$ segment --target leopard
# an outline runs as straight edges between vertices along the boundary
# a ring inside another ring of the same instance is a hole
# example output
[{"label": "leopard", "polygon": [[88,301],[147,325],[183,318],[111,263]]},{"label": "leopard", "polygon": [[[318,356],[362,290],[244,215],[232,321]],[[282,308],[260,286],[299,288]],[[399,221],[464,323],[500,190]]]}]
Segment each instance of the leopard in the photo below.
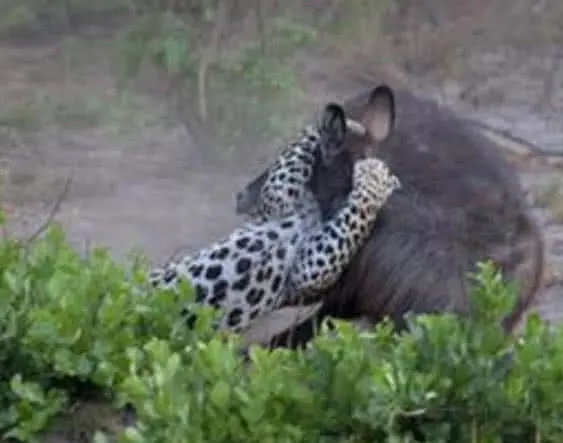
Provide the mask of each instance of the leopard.
[{"label": "leopard", "polygon": [[[245,207],[246,220],[243,225],[221,239],[193,254],[189,254],[149,272],[149,281],[154,288],[175,289],[182,278],[189,282],[195,294],[194,304],[211,306],[222,312],[214,324],[214,328],[239,333],[249,329],[257,320],[287,304],[318,302],[318,295],[336,281],[372,230],[378,213],[391,194],[402,186],[398,178],[379,158],[363,158],[354,165],[353,185],[345,202],[332,218],[324,220],[317,200],[308,186],[317,162],[330,162],[343,146],[347,131],[346,116],[341,106],[334,103],[327,103],[318,122],[304,126],[297,140],[289,143],[266,171],[263,184],[253,197],[253,205]],[[193,325],[197,317],[188,303],[182,310],[188,324]],[[237,205],[244,206],[246,200],[240,193]]]}]

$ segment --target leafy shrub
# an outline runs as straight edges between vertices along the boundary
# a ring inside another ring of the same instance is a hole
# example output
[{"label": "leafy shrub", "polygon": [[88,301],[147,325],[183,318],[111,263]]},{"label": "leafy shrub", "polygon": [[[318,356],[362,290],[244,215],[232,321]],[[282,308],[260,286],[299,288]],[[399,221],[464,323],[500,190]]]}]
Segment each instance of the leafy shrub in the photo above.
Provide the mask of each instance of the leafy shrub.
[{"label": "leafy shrub", "polygon": [[563,405],[558,392],[563,375],[562,333],[553,334],[537,316],[531,317],[523,334],[518,340],[507,338],[499,325],[499,319],[514,300],[515,292],[490,265],[484,265],[477,276],[475,295],[478,314],[473,320],[461,320],[453,315],[425,315],[410,319],[410,334],[394,334],[390,323],[383,323],[370,332],[359,333],[345,323],[337,322],[338,338],[322,333],[305,352],[251,350],[251,364],[245,368],[237,357],[235,347],[215,340],[173,353],[165,341],[155,339],[145,347],[145,352],[131,355],[131,372],[119,388],[120,395],[135,404],[139,412],[139,426],[124,433],[127,442],[199,441],[289,441],[293,442],[380,441],[482,442],[507,441],[561,441]]},{"label": "leafy shrub", "polygon": [[[136,255],[127,268],[112,261],[105,250],[99,249],[83,258],[67,244],[61,229],[55,226],[41,239],[29,244],[6,236],[0,244],[0,369],[0,426],[3,436],[25,441],[37,441],[77,396],[84,398],[87,387],[118,406],[133,404],[137,414],[136,426],[125,427],[115,437],[120,442],[376,442],[502,442],[523,441],[562,442],[563,400],[559,394],[563,376],[563,330],[549,328],[536,314],[529,317],[521,335],[514,338],[504,336],[498,321],[515,300],[515,291],[490,264],[484,264],[474,278],[475,317],[462,320],[450,314],[409,317],[410,333],[396,334],[388,321],[370,331],[358,332],[349,323],[336,322],[337,335],[327,333],[326,326],[304,351],[251,349],[249,362],[241,358],[239,337],[226,334],[212,335],[210,325],[215,311],[203,308],[195,329],[188,331],[179,315],[178,304],[192,299],[188,284],[179,294],[169,291],[151,291],[147,286],[145,261]],[[95,441],[108,441],[100,432]]]},{"label": "leafy shrub", "polygon": [[92,385],[111,395],[113,387],[128,373],[128,353],[132,349],[141,348],[150,337],[166,340],[171,349],[178,350],[190,342],[190,333],[184,326],[178,315],[178,304],[183,296],[188,303],[192,294],[188,289],[176,295],[170,291],[160,291],[157,296],[147,297],[143,260],[139,258],[127,269],[113,263],[103,249],[94,250],[88,257],[82,258],[68,245],[60,228],[54,226],[43,239],[27,245],[15,239],[5,238],[0,247],[1,280],[0,286],[0,366],[2,373],[0,384],[0,428],[8,431],[5,435],[26,439],[43,428],[51,417],[61,411],[73,391],[87,385]]}]

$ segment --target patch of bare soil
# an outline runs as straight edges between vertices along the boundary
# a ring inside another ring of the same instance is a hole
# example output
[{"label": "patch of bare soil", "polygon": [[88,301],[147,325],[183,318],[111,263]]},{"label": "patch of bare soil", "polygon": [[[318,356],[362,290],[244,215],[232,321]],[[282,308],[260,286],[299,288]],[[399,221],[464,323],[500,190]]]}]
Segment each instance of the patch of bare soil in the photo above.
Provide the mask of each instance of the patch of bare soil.
[{"label": "patch of bare soil", "polygon": [[[109,247],[120,258],[133,248],[141,248],[157,262],[164,260],[180,246],[191,248],[200,246],[235,226],[233,189],[244,181],[244,176],[235,177],[227,165],[220,165],[208,171],[195,164],[190,155],[196,149],[182,126],[168,121],[160,103],[131,93],[119,95],[115,90],[113,73],[106,59],[97,55],[108,47],[79,47],[69,54],[64,41],[23,47],[0,47],[0,101],[3,105],[0,115],[0,170],[2,174],[3,199],[11,221],[9,225],[11,232],[26,234],[36,229],[63,188],[68,177],[72,176],[71,188],[55,218],[65,226],[71,242],[81,249],[86,244]],[[78,50],[90,52],[81,57],[90,61],[87,65],[78,59],[71,63],[66,59]]]}]

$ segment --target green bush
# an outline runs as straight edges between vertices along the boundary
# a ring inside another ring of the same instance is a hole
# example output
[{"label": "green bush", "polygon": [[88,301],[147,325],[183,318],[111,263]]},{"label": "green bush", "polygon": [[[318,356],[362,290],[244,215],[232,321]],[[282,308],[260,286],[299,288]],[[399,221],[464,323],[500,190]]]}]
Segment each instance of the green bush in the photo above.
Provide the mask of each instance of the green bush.
[{"label": "green bush", "polygon": [[[490,264],[484,264],[475,276],[475,317],[461,320],[453,315],[426,315],[409,319],[410,333],[396,334],[387,321],[361,334],[344,322],[336,322],[338,335],[321,332],[305,351],[250,349],[250,362],[240,356],[241,343],[237,336],[211,334],[212,309],[202,309],[195,330],[188,331],[179,315],[178,304],[192,299],[188,284],[178,295],[170,291],[153,292],[146,283],[146,261],[136,256],[127,267],[119,266],[101,248],[83,258],[69,246],[61,229],[55,226],[42,239],[27,243],[7,237],[0,244],[0,369],[0,428],[3,436],[25,441],[41,441],[41,436],[89,387],[118,407],[132,403],[137,413],[137,425],[125,428],[113,437],[122,443],[227,442],[511,442],[518,441],[563,442],[563,397],[559,396],[563,381],[563,334],[532,315],[517,339],[504,336],[498,321],[514,301],[515,291]],[[109,436],[98,433],[95,441],[108,441]]]},{"label": "green bush", "polygon": [[140,426],[125,433],[125,442],[207,441],[346,442],[350,441],[431,442],[562,441],[563,399],[559,396],[563,374],[563,335],[551,333],[545,324],[535,316],[531,317],[522,336],[516,341],[506,337],[499,325],[499,319],[514,300],[514,292],[489,265],[484,265],[477,277],[475,297],[478,314],[473,320],[461,320],[452,315],[427,315],[410,319],[410,334],[394,334],[390,323],[381,324],[370,333],[358,333],[349,325],[338,322],[338,339],[322,333],[305,352],[252,350],[250,366],[244,367],[237,357],[235,347],[215,340],[174,353],[165,341],[155,339],[145,347],[145,353],[132,356],[133,369],[119,389],[121,395],[137,406]]},{"label": "green bush", "polygon": [[[0,286],[0,366],[2,373],[0,384],[0,429],[6,430],[6,435],[26,440],[36,432],[42,430],[52,416],[60,412],[68,402],[70,394],[84,385],[92,384],[111,397],[116,386],[129,372],[128,354],[136,349],[141,349],[149,339],[163,339],[176,352],[192,340],[193,333],[186,329],[178,315],[178,306],[183,296],[188,303],[192,294],[189,290],[175,294],[170,291],[160,291],[156,296],[146,297],[148,291],[142,258],[136,259],[128,269],[111,262],[106,250],[96,249],[84,259],[68,245],[60,228],[55,226],[49,230],[45,238],[27,245],[15,239],[5,238],[0,247],[1,281]],[[201,315],[202,322],[212,314]]]}]

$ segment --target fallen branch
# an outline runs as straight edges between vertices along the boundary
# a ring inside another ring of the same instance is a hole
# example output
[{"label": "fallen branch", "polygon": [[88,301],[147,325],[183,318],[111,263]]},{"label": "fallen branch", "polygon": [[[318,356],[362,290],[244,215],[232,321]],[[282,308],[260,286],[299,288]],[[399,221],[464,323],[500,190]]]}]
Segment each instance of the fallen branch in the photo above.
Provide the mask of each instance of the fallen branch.
[{"label": "fallen branch", "polygon": [[563,166],[563,152],[555,152],[543,150],[535,144],[521,137],[514,135],[511,131],[492,126],[489,124],[472,119],[467,119],[469,123],[485,131],[490,133],[490,135],[485,133],[485,136],[501,137],[509,141],[511,143],[505,143],[497,142],[500,148],[510,153],[521,157],[526,156],[538,157],[550,165],[559,166]]},{"label": "fallen branch", "polygon": [[74,175],[72,172],[69,177],[66,179],[65,184],[61,193],[57,198],[46,219],[32,235],[25,241],[26,248],[34,241],[43,233],[48,229],[57,213],[59,212],[60,208],[70,189],[70,186]]},{"label": "fallen branch", "polygon": [[218,4],[214,20],[214,24],[207,45],[201,51],[201,53],[197,76],[198,80],[198,109],[199,117],[204,124],[208,124],[208,93],[207,89],[208,79],[208,71],[212,63],[214,63],[220,50],[220,42],[228,22],[229,12],[229,2],[225,0]]}]

